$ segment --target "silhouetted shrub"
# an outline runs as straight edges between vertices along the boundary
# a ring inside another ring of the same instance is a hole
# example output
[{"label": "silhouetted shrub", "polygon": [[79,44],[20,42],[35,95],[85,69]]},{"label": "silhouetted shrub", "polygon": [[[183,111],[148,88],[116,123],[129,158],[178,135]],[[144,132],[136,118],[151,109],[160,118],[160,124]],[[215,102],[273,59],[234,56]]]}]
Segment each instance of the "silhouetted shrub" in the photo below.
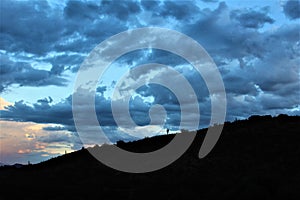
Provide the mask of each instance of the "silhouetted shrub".
[{"label": "silhouetted shrub", "polygon": [[116,142],[116,145],[119,147],[123,146],[125,143],[123,140],[120,140]]},{"label": "silhouetted shrub", "polygon": [[258,115],[253,115],[249,117],[248,120],[253,121],[257,121],[269,119],[272,119],[272,116],[270,115],[266,115],[262,116]]}]

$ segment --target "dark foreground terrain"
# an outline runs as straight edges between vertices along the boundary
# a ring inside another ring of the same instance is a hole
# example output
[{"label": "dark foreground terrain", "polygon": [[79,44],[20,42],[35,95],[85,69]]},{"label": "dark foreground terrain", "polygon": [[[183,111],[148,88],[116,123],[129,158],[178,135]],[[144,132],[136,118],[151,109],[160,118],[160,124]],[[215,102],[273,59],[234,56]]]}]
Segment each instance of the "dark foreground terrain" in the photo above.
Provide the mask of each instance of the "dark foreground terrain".
[{"label": "dark foreground terrain", "polygon": [[[269,116],[259,117],[252,117],[247,120],[226,123],[219,141],[209,155],[202,159],[197,158],[206,130],[199,131],[193,144],[184,155],[170,166],[154,172],[141,174],[133,174],[120,172],[107,167],[95,160],[85,149],[49,160],[39,164],[20,167],[0,167],[0,199],[4,200],[9,199],[102,199],[162,199],[166,200],[171,199],[253,199],[257,198],[272,199],[300,199],[300,117],[290,117],[282,115],[273,118]],[[118,147],[137,152],[145,152],[157,149],[166,144],[172,139],[175,135],[164,135],[128,143],[119,142]]]}]

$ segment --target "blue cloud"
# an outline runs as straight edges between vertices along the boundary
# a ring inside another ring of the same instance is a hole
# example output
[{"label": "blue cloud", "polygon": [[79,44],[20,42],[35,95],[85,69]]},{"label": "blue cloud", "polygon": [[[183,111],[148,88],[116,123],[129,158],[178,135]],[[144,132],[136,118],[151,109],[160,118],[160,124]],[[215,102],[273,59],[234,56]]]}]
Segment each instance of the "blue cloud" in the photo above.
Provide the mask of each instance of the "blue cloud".
[{"label": "blue cloud", "polygon": [[38,103],[44,104],[48,104],[53,102],[53,100],[50,96],[47,98],[37,100]]},{"label": "blue cloud", "polygon": [[290,19],[293,20],[300,18],[300,1],[298,0],[290,0],[288,1],[287,1],[283,7],[285,15]]},{"label": "blue cloud", "polygon": [[60,131],[67,130],[67,128],[62,126],[46,126],[48,127],[43,127],[43,130],[50,131]]},{"label": "blue cloud", "polygon": [[84,19],[92,20],[92,21],[96,18],[97,18],[98,12],[100,8],[100,6],[93,2],[89,2],[73,1],[68,1],[66,6],[64,9],[64,15],[66,18],[70,18],[74,20],[86,20]]},{"label": "blue cloud", "polygon": [[159,3],[161,2],[157,1],[141,1],[141,6],[146,10],[150,11],[154,11],[158,9],[159,9]]},{"label": "blue cloud", "polygon": [[47,2],[48,1],[16,1],[12,2],[8,1],[2,1],[1,4],[1,27],[0,39],[1,37],[0,49],[4,49],[11,52],[28,52],[33,53],[39,55],[44,54],[49,51],[57,40],[61,35],[61,31],[64,30],[64,25],[60,17],[59,18],[59,13],[49,12],[51,9]]},{"label": "blue cloud", "polygon": [[101,4],[101,9],[102,13],[109,14],[107,15],[112,15],[116,17],[121,20],[126,20],[128,19],[130,15],[134,15],[140,12],[141,10],[139,3],[134,1],[130,1],[126,2],[124,1],[120,2],[110,1],[102,1]]},{"label": "blue cloud", "polygon": [[263,26],[265,23],[269,23],[271,24],[275,22],[275,20],[268,16],[267,13],[268,8],[267,7],[260,10],[261,11],[251,10],[245,10],[241,11],[239,10],[235,10],[231,12],[231,18],[238,20],[241,26],[248,28],[255,28],[255,29],[263,27]]},{"label": "blue cloud", "polygon": [[103,94],[107,89],[107,86],[99,86],[98,88],[97,86],[96,92],[100,93],[102,96]]},{"label": "blue cloud", "polygon": [[38,69],[33,68],[29,63],[25,62],[14,62],[10,60],[7,56],[1,56],[0,73],[0,82],[1,86],[0,88],[0,92],[2,92],[8,87],[16,83],[19,86],[32,86],[36,87],[52,85],[59,86],[64,86],[68,83],[67,79],[60,76],[62,69],[56,69],[54,66],[50,71]]},{"label": "blue cloud", "polygon": [[180,1],[176,2],[169,1],[165,1],[164,4],[163,8],[160,14],[162,16],[170,16],[175,18],[178,20],[186,20],[190,19],[199,12],[199,8],[191,3],[181,2]]}]

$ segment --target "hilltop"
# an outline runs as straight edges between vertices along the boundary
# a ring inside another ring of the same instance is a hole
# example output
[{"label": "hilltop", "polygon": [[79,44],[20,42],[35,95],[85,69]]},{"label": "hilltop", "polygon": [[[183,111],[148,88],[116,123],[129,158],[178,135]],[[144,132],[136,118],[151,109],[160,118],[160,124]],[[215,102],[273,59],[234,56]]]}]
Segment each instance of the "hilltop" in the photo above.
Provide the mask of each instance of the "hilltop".
[{"label": "hilltop", "polygon": [[[300,126],[300,116],[293,116],[279,115],[278,117],[264,116],[253,116],[246,120],[240,120],[233,122],[226,122],[219,141],[209,155],[202,159],[198,159],[198,153],[207,129],[199,130],[193,143],[183,156],[172,164],[158,171],[141,174],[131,174],[114,170],[100,163],[84,149],[68,154],[34,165],[26,165],[20,168],[10,167],[0,167],[0,177],[1,199],[89,199],[198,199],[214,199],[218,197],[240,199],[269,198],[293,198],[298,199],[300,195]],[[134,152],[148,152],[161,148],[173,139],[174,134],[170,134],[129,142],[119,141],[116,146]]]}]

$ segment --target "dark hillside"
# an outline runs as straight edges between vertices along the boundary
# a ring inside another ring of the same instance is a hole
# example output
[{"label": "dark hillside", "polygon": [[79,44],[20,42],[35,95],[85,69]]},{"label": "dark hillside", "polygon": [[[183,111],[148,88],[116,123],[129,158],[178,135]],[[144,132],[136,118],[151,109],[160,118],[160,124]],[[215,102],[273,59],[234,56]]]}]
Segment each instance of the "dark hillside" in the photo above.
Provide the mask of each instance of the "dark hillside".
[{"label": "dark hillside", "polygon": [[[253,199],[258,197],[268,199],[280,198],[285,199],[300,199],[300,116],[289,117],[283,114],[277,117],[265,116],[253,116],[248,119],[225,124],[222,134],[217,144],[207,157],[199,160],[198,155],[206,130],[199,131],[192,145],[184,155],[170,166],[154,172],[141,174],[133,174],[120,172],[107,167],[96,160],[85,149],[65,155],[34,165],[24,166],[20,168],[10,167],[0,167],[0,196],[1,200],[12,199],[120,199],[213,199],[219,198],[226,199]],[[136,152],[146,152],[161,148],[171,140],[175,135],[164,135],[127,143],[121,142],[117,144],[121,148]]]}]

